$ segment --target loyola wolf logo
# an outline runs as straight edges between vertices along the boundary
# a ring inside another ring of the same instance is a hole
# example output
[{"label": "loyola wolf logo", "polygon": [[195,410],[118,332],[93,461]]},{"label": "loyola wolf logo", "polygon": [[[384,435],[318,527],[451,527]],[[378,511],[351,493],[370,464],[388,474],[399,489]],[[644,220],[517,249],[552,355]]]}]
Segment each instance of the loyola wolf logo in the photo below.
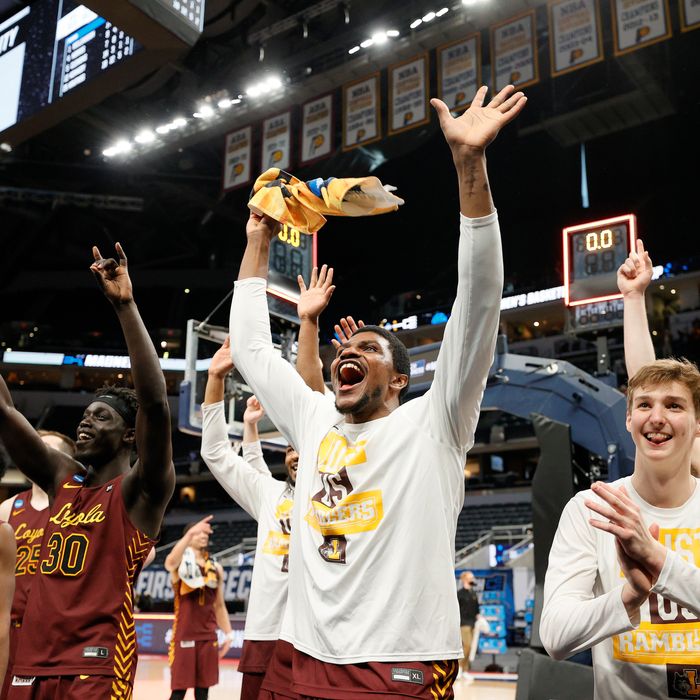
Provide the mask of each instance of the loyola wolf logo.
[{"label": "loyola wolf logo", "polygon": [[667,675],[669,690],[669,697],[674,698],[700,698],[700,666],[672,665],[667,665]]}]

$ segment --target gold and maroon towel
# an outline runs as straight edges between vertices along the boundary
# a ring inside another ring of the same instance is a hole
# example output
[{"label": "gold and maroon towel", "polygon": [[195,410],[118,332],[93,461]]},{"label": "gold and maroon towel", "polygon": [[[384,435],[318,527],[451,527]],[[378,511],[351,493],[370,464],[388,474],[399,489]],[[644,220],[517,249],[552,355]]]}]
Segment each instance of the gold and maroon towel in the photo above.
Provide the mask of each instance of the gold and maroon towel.
[{"label": "gold and maroon towel", "polygon": [[278,168],[270,168],[255,181],[248,206],[254,213],[263,214],[306,233],[317,232],[326,222],[325,215],[358,217],[382,214],[397,210],[405,201],[392,193],[393,187],[382,184],[378,178],[372,176],[359,178],[318,178],[305,182]]}]

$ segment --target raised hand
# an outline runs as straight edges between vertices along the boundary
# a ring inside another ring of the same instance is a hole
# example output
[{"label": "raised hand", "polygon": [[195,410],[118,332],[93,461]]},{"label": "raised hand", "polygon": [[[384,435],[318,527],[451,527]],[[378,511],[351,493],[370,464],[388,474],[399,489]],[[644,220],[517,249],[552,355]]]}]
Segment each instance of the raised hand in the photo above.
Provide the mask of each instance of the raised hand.
[{"label": "raised hand", "polygon": [[630,254],[624,262],[618,269],[617,274],[617,282],[618,288],[623,295],[634,294],[643,294],[651,281],[653,273],[653,265],[647,250],[644,249],[644,245],[642,239],[636,239],[636,251],[631,251]]},{"label": "raised hand", "polygon": [[234,366],[231,356],[230,342],[230,338],[228,335],[223,343],[213,356],[208,370],[208,374],[218,377],[222,379],[233,370]]},{"label": "raised hand", "polygon": [[262,406],[255,396],[250,396],[246,403],[246,409],[243,416],[243,422],[252,425],[256,425],[262,418],[265,414],[264,408]]},{"label": "raised hand", "polygon": [[280,224],[269,216],[251,211],[246,228],[247,239],[262,238],[270,241],[279,230]]},{"label": "raised hand", "polygon": [[121,244],[117,242],[115,248],[119,258],[118,262],[113,258],[104,259],[97,246],[92,247],[94,261],[90,268],[103,292],[114,305],[123,305],[133,301],[133,293],[131,281],[128,274],[128,266],[127,259]]},{"label": "raised hand", "polygon": [[317,267],[313,268],[308,289],[301,275],[297,279],[300,290],[300,296],[297,305],[297,314],[301,320],[310,320],[316,322],[323,311],[327,306],[336,287],[332,284],[333,276],[333,269],[324,264],[319,271]]},{"label": "raised hand", "polygon": [[448,107],[442,100],[434,98],[430,101],[438,115],[441,128],[455,158],[473,154],[482,153],[495,138],[501,129],[518,115],[525,106],[527,99],[522,92],[516,92],[511,84],[504,88],[484,107],[484,102],[488,88],[483,85],[477,92],[468,110],[456,118],[452,116]]},{"label": "raised hand", "polygon": [[360,320],[356,323],[351,315],[340,319],[339,323],[334,326],[335,333],[338,337],[338,340],[334,339],[330,340],[336,349],[349,340],[350,337],[360,328],[365,326],[364,322]]},{"label": "raised hand", "polygon": [[200,533],[207,533],[205,534],[210,535],[214,532],[210,524],[211,520],[213,519],[213,515],[209,515],[196,523],[185,533],[189,536],[190,540],[195,536]]}]

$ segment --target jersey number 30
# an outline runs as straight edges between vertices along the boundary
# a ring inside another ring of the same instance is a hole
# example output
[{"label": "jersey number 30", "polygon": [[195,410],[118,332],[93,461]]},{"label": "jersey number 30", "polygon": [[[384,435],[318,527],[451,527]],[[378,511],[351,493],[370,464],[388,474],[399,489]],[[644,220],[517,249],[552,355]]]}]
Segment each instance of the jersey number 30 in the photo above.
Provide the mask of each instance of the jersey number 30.
[{"label": "jersey number 30", "polygon": [[44,574],[53,574],[58,570],[65,576],[77,576],[83,571],[89,544],[89,540],[86,535],[79,533],[73,533],[65,536],[61,533],[53,533],[50,537],[47,544],[48,550],[48,556],[40,563],[40,571]]}]

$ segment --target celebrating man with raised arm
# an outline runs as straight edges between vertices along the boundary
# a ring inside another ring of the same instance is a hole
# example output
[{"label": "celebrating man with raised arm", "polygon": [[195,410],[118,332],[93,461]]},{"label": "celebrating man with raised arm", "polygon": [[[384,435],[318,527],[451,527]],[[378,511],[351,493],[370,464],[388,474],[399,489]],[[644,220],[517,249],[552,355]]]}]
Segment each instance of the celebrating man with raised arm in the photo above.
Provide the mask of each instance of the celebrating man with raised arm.
[{"label": "celebrating man with raised arm", "polygon": [[[645,297],[646,290],[652,279],[653,273],[653,263],[641,239],[637,239],[635,248],[617,271],[617,282],[620,292],[623,296],[624,312],[624,351],[627,374],[629,380],[645,365],[653,362],[656,358],[648,322]],[[700,439],[695,439],[691,456],[691,466],[696,477],[700,475]]]},{"label": "celebrating man with raised arm", "polygon": [[288,643],[286,657],[273,660],[282,678],[292,665],[293,685],[281,696],[347,699],[401,695],[424,698],[449,697],[462,652],[454,571],[454,536],[464,496],[464,457],[471,446],[497,334],[503,274],[499,229],[486,174],[485,150],[501,129],[519,113],[527,100],[509,85],[484,107],[485,87],[480,89],[469,109],[455,120],[441,101],[432,100],[457,169],[461,215],[456,298],[445,333],[431,390],[421,397],[401,405],[409,383],[410,363],[406,347],[391,333],[377,326],[362,327],[338,348],[331,370],[336,405],[307,387],[291,366],[273,351],[265,293],[269,249],[276,222],[252,213],[247,228],[248,243],[242,262],[231,311],[232,359],[285,437],[298,448],[300,456],[290,550],[289,599],[280,637]]},{"label": "celebrating man with raised arm", "polygon": [[[23,623],[9,700],[43,700],[131,698],[136,664],[136,642],[133,615],[133,583],[158,534],[164,512],[173,491],[175,478],[171,455],[171,429],[165,381],[153,345],[134,301],[124,251],[117,243],[118,261],[103,258],[96,247],[91,271],[117,314],[131,359],[131,373],[135,390],[105,386],[86,408],[77,429],[76,459],[46,446],[26,419],[15,409],[4,381],[0,377],[0,436],[17,466],[49,495],[50,512]],[[135,442],[139,458],[131,468],[130,457]]]}]

